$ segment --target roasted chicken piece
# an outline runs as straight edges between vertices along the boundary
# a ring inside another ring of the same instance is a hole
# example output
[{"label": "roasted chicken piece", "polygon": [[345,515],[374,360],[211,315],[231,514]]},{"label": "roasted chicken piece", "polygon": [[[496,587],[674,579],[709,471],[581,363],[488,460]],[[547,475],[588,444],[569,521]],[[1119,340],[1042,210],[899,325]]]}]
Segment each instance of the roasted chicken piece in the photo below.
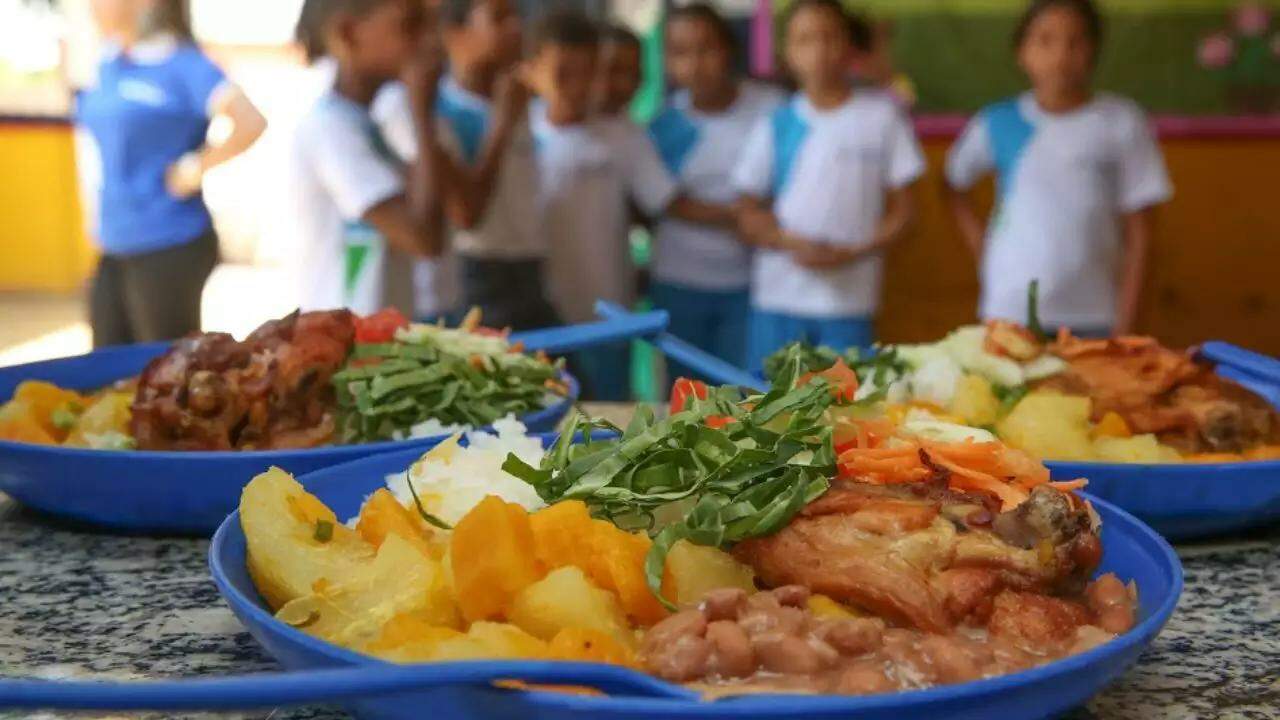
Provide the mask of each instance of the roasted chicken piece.
[{"label": "roasted chicken piece", "polygon": [[1280,417],[1267,402],[1237,384],[1216,375],[1211,367],[1197,361],[1192,353],[1179,352],[1162,346],[1152,337],[1126,337],[1107,340],[1084,340],[1063,332],[1050,350],[1068,362],[1068,371],[1037,384],[1037,388],[1090,397],[1094,422],[1113,411],[1125,420],[1132,432],[1156,434],[1161,441],[1185,453],[1216,452],[1236,453],[1280,440]]},{"label": "roasted chicken piece", "polygon": [[900,624],[932,632],[944,632],[967,620],[985,621],[992,614],[994,600],[1005,590],[1033,593],[1079,593],[1098,564],[1102,552],[1088,512],[1080,502],[1049,486],[1036,487],[1028,500],[1009,512],[999,513],[999,500],[981,493],[963,494],[948,489],[943,478],[934,482],[897,486],[876,486],[853,482],[840,484],[806,508],[789,526],[773,536],[745,541],[735,548],[736,557],[752,566],[766,586],[801,585],[841,601],[864,608]]},{"label": "roasted chicken piece", "polygon": [[210,333],[185,338],[163,355],[150,363],[139,379],[133,407],[131,430],[141,450],[233,450],[313,447],[328,442],[334,432],[332,376],[344,366],[354,341],[354,318],[347,310],[293,315],[264,325],[241,344],[228,334]]}]

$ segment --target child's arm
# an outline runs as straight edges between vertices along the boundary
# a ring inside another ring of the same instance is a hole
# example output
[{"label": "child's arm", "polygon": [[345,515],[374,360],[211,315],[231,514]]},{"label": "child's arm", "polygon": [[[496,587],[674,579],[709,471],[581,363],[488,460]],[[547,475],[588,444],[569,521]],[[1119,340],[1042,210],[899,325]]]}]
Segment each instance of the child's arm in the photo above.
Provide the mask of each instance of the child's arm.
[{"label": "child's arm", "polygon": [[437,92],[443,69],[443,58],[439,48],[428,38],[415,61],[405,71],[405,80],[419,153],[407,168],[405,192],[381,202],[365,212],[362,219],[376,229],[394,249],[408,255],[438,256],[443,250],[444,242],[442,201],[438,186],[447,175],[447,156],[440,144],[436,130],[436,114]]},{"label": "child's arm", "polygon": [[1138,310],[1144,283],[1155,219],[1155,209],[1149,208],[1124,215],[1122,219],[1123,227],[1123,254],[1117,312],[1114,334],[1118,336],[1131,334],[1135,329]]},{"label": "child's arm", "polygon": [[738,229],[738,214],[737,209],[734,205],[703,202],[682,195],[674,200],[668,208],[667,213],[673,217],[686,222],[733,230]]},{"label": "child's arm", "polygon": [[986,222],[981,216],[973,200],[972,191],[956,188],[948,185],[945,191],[948,205],[950,212],[962,239],[975,256],[980,258],[984,252],[985,240],[987,231]]},{"label": "child's arm", "polygon": [[491,200],[506,151],[522,118],[527,116],[529,93],[523,81],[512,71],[499,77],[496,84],[493,110],[494,124],[492,131],[488,133],[476,163],[470,166],[445,157],[448,178],[445,202],[445,211],[451,224],[462,229],[473,229],[482,223]]},{"label": "child's arm", "polygon": [[814,269],[829,269],[856,263],[885,251],[903,237],[909,229],[914,218],[916,201],[914,184],[888,191],[885,200],[885,210],[870,243],[854,247],[837,246],[832,244],[800,241],[794,251],[795,258],[801,265]]},{"label": "child's arm", "polygon": [[976,257],[981,258],[985,248],[987,229],[987,220],[983,218],[974,201],[972,190],[976,183],[995,169],[995,162],[984,115],[980,114],[965,129],[960,137],[948,152],[945,171],[946,177],[946,200],[950,212],[963,241]]}]

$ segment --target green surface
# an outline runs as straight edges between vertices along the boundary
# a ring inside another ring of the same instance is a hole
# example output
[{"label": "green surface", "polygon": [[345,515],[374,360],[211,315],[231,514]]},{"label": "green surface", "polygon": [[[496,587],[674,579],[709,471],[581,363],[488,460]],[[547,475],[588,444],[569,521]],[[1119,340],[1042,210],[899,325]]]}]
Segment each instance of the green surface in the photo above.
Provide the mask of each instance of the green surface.
[{"label": "green surface", "polygon": [[[1223,0],[1115,0],[1102,3],[1108,9],[1106,38],[1097,79],[1098,87],[1134,98],[1151,112],[1196,115],[1236,114],[1258,109],[1258,94],[1274,93],[1280,86],[1280,61],[1270,45],[1280,32],[1280,23],[1275,22],[1263,37],[1250,40],[1237,38],[1240,55],[1237,65],[1227,70],[1207,70],[1197,63],[1197,49],[1203,37],[1228,28],[1230,3]],[[1023,3],[1003,0],[862,0],[850,4],[895,21],[894,54],[899,69],[907,74],[917,86],[920,112],[969,112],[1026,88],[1015,61],[1010,39]]]}]

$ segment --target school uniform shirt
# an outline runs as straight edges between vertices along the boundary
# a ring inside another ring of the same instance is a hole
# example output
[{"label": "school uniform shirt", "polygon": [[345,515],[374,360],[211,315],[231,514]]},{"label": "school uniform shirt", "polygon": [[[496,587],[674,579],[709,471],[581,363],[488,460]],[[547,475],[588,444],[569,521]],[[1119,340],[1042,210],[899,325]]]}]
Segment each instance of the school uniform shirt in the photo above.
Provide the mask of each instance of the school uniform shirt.
[{"label": "school uniform shirt", "polygon": [[[782,229],[811,240],[854,248],[871,242],[883,214],[886,192],[912,184],[925,170],[924,160],[910,121],[884,92],[860,90],[841,106],[830,110],[819,110],[799,94],[756,125],[733,176],[734,185],[741,195],[773,198],[773,210]],[[812,318],[850,318],[870,316],[878,309],[883,262],[878,256],[831,270],[812,270],[798,265],[787,252],[764,250],[756,253],[753,267],[752,300],[755,309],[778,314]]]},{"label": "school uniform shirt", "polygon": [[195,45],[163,34],[127,49],[110,48],[99,66],[96,85],[78,95],[76,119],[92,136],[101,162],[98,232],[99,243],[106,254],[126,256],[166,249],[196,239],[212,230],[212,220],[200,194],[182,200],[169,194],[165,182],[166,170],[185,154],[204,146],[212,111],[229,86],[222,71]]},{"label": "school uniform shirt", "polygon": [[291,207],[294,216],[303,310],[317,310],[347,307],[359,314],[370,314],[390,305],[408,311],[413,308],[411,266],[407,259],[391,251],[380,233],[361,219],[370,209],[404,192],[403,168],[381,135],[367,109],[331,90],[321,97],[297,129],[290,165]]},{"label": "school uniform shirt", "polygon": [[635,298],[635,272],[629,249],[629,201],[634,201],[642,212],[653,217],[664,211],[676,195],[677,187],[642,129],[624,120],[602,118],[571,126],[555,126],[547,120],[543,106],[537,103],[533,110],[533,130],[538,154],[542,212],[545,220],[549,249],[549,289],[553,306],[566,322],[584,322],[595,318],[593,307],[598,298],[627,305]]},{"label": "school uniform shirt", "polygon": [[[417,258],[413,262],[414,308],[416,318],[422,319],[445,318],[458,311],[461,302],[459,272],[451,238],[442,255],[436,258]],[[393,82],[384,87],[378,94],[371,109],[371,113],[387,143],[403,163],[407,164],[416,160],[419,151],[415,125],[410,107],[407,88],[400,82]]]},{"label": "school uniform shirt", "polygon": [[996,172],[999,192],[998,211],[990,224],[982,266],[983,289],[980,310],[982,317],[1026,320],[1028,285],[1039,279],[1039,314],[1047,325],[1104,329],[1114,325],[1122,250],[1120,216],[1162,203],[1172,196],[1172,187],[1161,155],[1146,118],[1135,102],[1102,93],[1080,109],[1064,114],[1045,114],[1029,92],[1019,97],[986,108],[977,115],[949,153],[946,174],[951,186],[967,190],[986,174]]},{"label": "school uniform shirt", "polygon": [[[668,106],[649,126],[649,133],[665,165],[678,182],[681,192],[691,199],[714,204],[729,204],[736,200],[737,194],[732,182],[732,174],[747,138],[759,120],[774,111],[782,103],[782,93],[760,83],[742,82],[737,100],[722,113],[706,114],[694,109],[687,92],[676,92]],[[655,280],[700,290],[733,291],[745,289],[750,283],[751,250],[733,231],[690,223],[667,217],[656,225],[651,269]]]}]

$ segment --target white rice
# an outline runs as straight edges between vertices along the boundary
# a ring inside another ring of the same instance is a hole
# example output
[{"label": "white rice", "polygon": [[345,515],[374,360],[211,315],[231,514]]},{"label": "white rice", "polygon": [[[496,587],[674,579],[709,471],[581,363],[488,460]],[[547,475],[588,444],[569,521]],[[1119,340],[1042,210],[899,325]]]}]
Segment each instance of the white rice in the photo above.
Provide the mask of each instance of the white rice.
[{"label": "white rice", "polygon": [[532,486],[508,474],[501,469],[509,454],[514,454],[529,465],[538,467],[544,455],[541,439],[528,436],[525,426],[513,418],[507,418],[494,423],[495,433],[476,431],[466,433],[467,446],[458,445],[459,435],[428,452],[406,472],[387,476],[387,486],[400,502],[410,507],[415,505],[408,483],[410,479],[425,509],[450,524],[455,524],[487,496],[494,495],[532,511],[546,506]]}]

